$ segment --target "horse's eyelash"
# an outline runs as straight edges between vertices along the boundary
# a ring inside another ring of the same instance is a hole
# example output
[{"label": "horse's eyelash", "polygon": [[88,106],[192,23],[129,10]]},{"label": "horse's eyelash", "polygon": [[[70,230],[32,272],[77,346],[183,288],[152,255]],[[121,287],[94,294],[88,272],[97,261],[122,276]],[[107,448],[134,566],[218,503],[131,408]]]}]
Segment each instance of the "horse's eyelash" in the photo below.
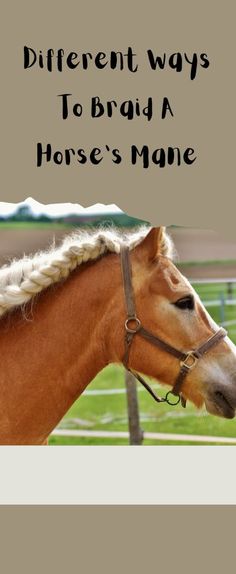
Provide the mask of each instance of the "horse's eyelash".
[{"label": "horse's eyelash", "polygon": [[184,297],[183,297],[175,302],[174,303],[175,306],[182,310],[193,310],[194,308],[194,298],[192,295],[188,295]]}]

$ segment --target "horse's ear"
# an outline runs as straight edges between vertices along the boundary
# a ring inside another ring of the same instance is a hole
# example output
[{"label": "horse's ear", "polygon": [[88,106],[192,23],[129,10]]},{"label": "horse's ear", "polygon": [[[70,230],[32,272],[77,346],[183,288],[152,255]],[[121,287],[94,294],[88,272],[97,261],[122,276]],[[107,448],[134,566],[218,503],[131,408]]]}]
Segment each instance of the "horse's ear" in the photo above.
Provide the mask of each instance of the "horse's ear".
[{"label": "horse's ear", "polygon": [[165,233],[165,227],[161,226],[162,227],[152,228],[143,241],[138,246],[137,250],[142,251],[143,256],[150,261],[154,261],[162,252],[163,241],[163,237]]}]

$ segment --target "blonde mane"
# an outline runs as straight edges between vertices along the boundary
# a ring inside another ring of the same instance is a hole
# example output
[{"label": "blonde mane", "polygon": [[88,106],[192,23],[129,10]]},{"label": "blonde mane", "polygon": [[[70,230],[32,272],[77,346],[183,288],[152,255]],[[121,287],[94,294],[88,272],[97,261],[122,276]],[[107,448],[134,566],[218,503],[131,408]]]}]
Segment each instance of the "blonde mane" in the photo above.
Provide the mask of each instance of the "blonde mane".
[{"label": "blonde mane", "polygon": [[[83,263],[97,259],[104,254],[110,252],[119,254],[121,245],[127,245],[131,250],[139,244],[147,234],[150,228],[146,226],[132,232],[120,232],[114,229],[110,230],[98,230],[94,232],[89,231],[78,231],[66,237],[63,241],[60,246],[56,248],[54,244],[49,250],[37,253],[31,256],[25,256],[19,260],[14,260],[8,265],[3,266],[0,270],[0,317],[9,311],[30,301],[34,296],[53,284],[67,278],[72,271]],[[165,232],[162,236],[162,254],[171,257],[172,253],[172,243],[168,235]]]}]

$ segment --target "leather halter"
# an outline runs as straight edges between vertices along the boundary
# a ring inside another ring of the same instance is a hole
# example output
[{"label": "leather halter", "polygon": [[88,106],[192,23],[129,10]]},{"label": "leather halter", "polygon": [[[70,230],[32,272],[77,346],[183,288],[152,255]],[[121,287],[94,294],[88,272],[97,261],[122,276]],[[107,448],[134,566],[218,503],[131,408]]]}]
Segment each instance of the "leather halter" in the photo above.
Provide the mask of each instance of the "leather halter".
[{"label": "leather halter", "polygon": [[[172,406],[176,405],[181,401],[182,406],[186,407],[186,401],[181,392],[182,385],[187,375],[196,365],[199,359],[209,351],[214,346],[228,334],[222,327],[216,332],[200,346],[196,349],[185,352],[179,350],[150,332],[143,327],[140,319],[137,317],[136,312],[132,282],[132,273],[128,247],[121,246],[121,265],[125,298],[127,313],[127,317],[125,321],[125,354],[123,359],[123,363],[126,369],[141,383],[157,402],[166,402]],[[162,350],[170,354],[180,361],[180,369],[171,391],[167,392],[166,397],[160,397],[153,391],[149,385],[140,374],[128,367],[130,349],[135,335],[140,336]],[[178,399],[174,401],[170,399],[170,395],[175,395]]]}]

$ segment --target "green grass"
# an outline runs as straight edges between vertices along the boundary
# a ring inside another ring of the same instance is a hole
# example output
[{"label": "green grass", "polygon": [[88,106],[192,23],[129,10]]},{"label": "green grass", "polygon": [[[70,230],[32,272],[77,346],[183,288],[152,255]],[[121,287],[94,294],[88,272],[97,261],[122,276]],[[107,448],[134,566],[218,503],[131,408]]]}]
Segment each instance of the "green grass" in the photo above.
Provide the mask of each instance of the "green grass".
[{"label": "green grass", "polygon": [[[227,284],[224,283],[220,284],[193,284],[193,286],[198,293],[202,301],[226,300],[230,298],[228,292]],[[222,315],[222,311],[220,307],[216,305],[217,306],[211,306],[208,310],[210,314],[217,323],[220,323],[222,320],[227,321],[236,320],[236,305],[224,305],[223,317]],[[236,330],[236,324],[231,327],[227,327],[228,332],[232,339],[236,342],[235,334]],[[234,301],[236,298],[236,283],[233,286],[231,297]]]},{"label": "green grass", "polygon": [[[205,410],[198,411],[189,402],[185,410],[180,406],[173,408],[165,404],[157,405],[146,391],[139,387],[139,403],[141,426],[144,431],[154,432],[203,435],[236,437],[236,421],[222,419],[206,414]],[[60,427],[77,429],[128,431],[126,400],[126,395],[89,395],[83,394],[74,404],[61,422]],[[99,374],[89,386],[89,390],[101,388],[124,388],[124,372],[122,367],[111,365]],[[128,440],[121,439],[62,437],[50,437],[50,444],[78,444],[82,445],[95,444],[112,444],[121,445],[128,444]],[[170,440],[157,442],[145,439],[144,444],[172,444]],[[159,394],[165,394],[165,389],[160,386],[158,390]],[[81,424],[74,420],[80,418]]]},{"label": "green grass", "polygon": [[25,230],[30,229],[52,229],[71,228],[71,225],[61,222],[55,222],[31,221],[27,222],[21,221],[14,222],[6,221],[7,222],[0,221],[0,229],[9,229],[14,230],[21,229]]},{"label": "green grass", "polygon": [[[141,422],[141,426],[144,431],[154,432],[203,435],[230,437],[236,437],[236,420],[227,420],[209,415],[204,409],[199,411],[189,402],[184,410],[180,405],[173,407],[163,404],[157,405],[146,391],[138,384],[139,405]],[[61,422],[60,428],[72,428],[94,430],[128,431],[126,400],[126,394],[110,395],[89,395],[83,394],[73,405]],[[102,371],[90,384],[87,390],[124,388],[124,369],[119,366],[111,365]],[[57,437],[50,437],[50,445],[64,445],[68,444],[85,445],[123,445],[128,444],[128,440],[124,439]],[[201,299],[207,300],[218,299],[222,294],[227,295],[227,288],[224,284],[195,285]],[[236,320],[236,306],[225,307],[225,320]],[[153,441],[145,439],[143,445],[154,445],[185,444],[177,441]],[[220,323],[220,313],[218,307],[210,307],[210,313],[216,321]],[[236,325],[228,328],[229,335],[236,344]],[[158,394],[165,394],[166,389],[160,386],[158,390]],[[185,442],[189,445],[204,444],[200,442],[197,443]],[[236,288],[234,288],[232,297],[236,298]]]},{"label": "green grass", "polygon": [[227,265],[236,264],[236,259],[222,259],[218,260],[206,260],[200,261],[202,260],[196,261],[183,261],[177,262],[177,267],[180,266],[180,267],[197,266],[201,266],[222,265]]},{"label": "green grass", "polygon": [[[228,292],[227,283],[215,283],[207,284],[203,283],[199,284],[197,282],[193,282],[192,284],[194,288],[195,289],[202,300],[206,300],[211,301],[219,298],[219,296],[223,294],[225,298],[227,298]],[[233,287],[232,292],[233,298],[236,298],[236,284],[233,284]]]}]

